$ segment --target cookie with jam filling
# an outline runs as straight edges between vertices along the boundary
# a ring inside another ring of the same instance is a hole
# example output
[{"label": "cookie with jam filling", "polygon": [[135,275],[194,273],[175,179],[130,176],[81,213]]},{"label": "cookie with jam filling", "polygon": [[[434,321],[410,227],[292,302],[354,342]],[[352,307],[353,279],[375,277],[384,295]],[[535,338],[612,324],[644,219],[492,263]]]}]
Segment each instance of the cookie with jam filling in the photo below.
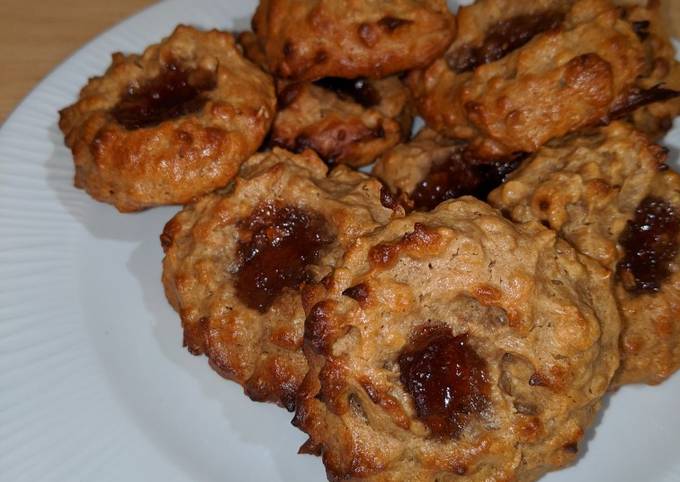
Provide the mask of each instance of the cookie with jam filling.
[{"label": "cookie with jam filling", "polygon": [[260,0],[252,22],[253,29],[263,49],[269,70],[278,77],[293,80],[315,80],[326,77],[356,78],[360,77],[381,78],[415,68],[424,68],[445,51],[455,35],[455,23],[445,0],[394,0],[375,2],[348,0]]},{"label": "cookie with jam filling", "polygon": [[470,148],[470,143],[446,138],[438,134],[432,129],[424,127],[413,140],[405,144],[399,144],[387,152],[378,160],[373,168],[373,174],[383,180],[392,192],[406,195],[410,198],[414,209],[424,211],[433,209],[442,202],[466,195],[473,196],[481,200],[486,200],[487,195],[504,181],[508,174],[518,167],[527,154],[521,153],[500,158],[492,159],[477,156]]},{"label": "cookie with jam filling", "polygon": [[516,2],[508,0],[480,0],[469,6],[461,8],[457,15],[458,35],[444,56],[426,69],[411,73],[408,80],[419,112],[430,127],[447,136],[471,141],[478,155],[494,158],[525,152],[534,152],[548,141],[585,127],[606,123],[629,114],[642,105],[675,97],[679,93],[662,85],[638,84],[636,80],[648,70],[648,61],[643,44],[634,27],[609,0],[543,0],[535,2]]},{"label": "cookie with jam filling", "polygon": [[184,344],[193,355],[205,354],[213,368],[223,376],[239,383],[253,400],[274,402],[293,410],[296,391],[307,370],[307,364],[301,350],[304,324],[304,315],[300,291],[304,285],[321,280],[353,241],[402,212],[398,206],[394,209],[383,206],[381,196],[382,185],[375,179],[341,165],[329,173],[326,165],[310,150],[297,155],[275,147],[272,152],[257,154],[246,162],[232,184],[227,188],[202,197],[187,206],[165,225],[161,240],[165,253],[162,278],[168,300],[180,315],[184,332]]},{"label": "cookie with jam filling", "polygon": [[186,203],[197,196],[226,185],[238,171],[240,165],[259,148],[274,118],[276,99],[272,78],[244,58],[230,34],[216,30],[200,31],[188,26],[178,26],[172,34],[160,43],[149,47],[141,55],[116,53],[108,70],[101,76],[92,78],[81,91],[77,102],[61,111],[59,124],[74,158],[76,187],[83,188],[95,199],[112,204],[121,212],[137,211],[157,205]]},{"label": "cookie with jam filling", "polygon": [[661,383],[680,367],[680,176],[666,165],[666,151],[626,123],[617,122],[586,135],[569,137],[542,149],[510,175],[506,183],[490,194],[489,203],[505,211],[511,219],[521,222],[536,220],[555,230],[581,252],[595,259],[615,274],[615,291],[624,324],[621,340],[622,365],[614,380],[614,386],[631,383]]}]

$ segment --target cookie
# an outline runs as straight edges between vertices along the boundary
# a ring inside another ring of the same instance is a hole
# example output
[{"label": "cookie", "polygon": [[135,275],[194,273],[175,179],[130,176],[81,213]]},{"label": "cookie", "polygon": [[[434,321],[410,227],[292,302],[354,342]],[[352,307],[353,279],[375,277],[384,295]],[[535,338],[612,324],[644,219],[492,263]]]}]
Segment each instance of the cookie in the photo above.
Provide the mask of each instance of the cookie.
[{"label": "cookie", "polygon": [[383,180],[392,192],[406,194],[411,200],[416,210],[431,210],[443,201],[466,195],[470,195],[482,200],[505,179],[508,174],[518,167],[524,155],[510,155],[505,158],[489,159],[477,156],[469,147],[468,143],[447,138],[426,127],[425,126],[411,142],[397,145],[378,160],[373,168],[373,174]]},{"label": "cookie", "polygon": [[[312,149],[329,165],[342,164],[358,167],[369,164],[390,148],[409,138],[413,119],[413,110],[409,91],[395,75],[381,80],[373,80],[365,78],[351,79],[328,77],[312,82],[294,82],[277,79],[278,111],[269,135],[269,144],[295,152]],[[264,54],[252,32],[242,32],[238,38],[246,56],[267,71]]]},{"label": "cookie", "polygon": [[288,84],[279,91],[279,110],[272,127],[270,138],[272,144],[297,152],[311,147],[328,165],[341,163],[356,167],[367,165],[388,150],[409,137],[413,118],[408,90],[397,77],[389,77],[382,80],[327,78],[314,82]]},{"label": "cookie", "polygon": [[506,183],[490,194],[489,201],[506,212],[511,219],[520,222],[536,220],[555,230],[581,252],[593,258],[615,273],[615,291],[624,325],[621,341],[622,365],[614,381],[614,386],[640,382],[655,384],[664,380],[680,367],[680,203],[680,176],[665,165],[666,151],[626,124],[615,123],[588,136],[573,137],[541,150],[511,175]]},{"label": "cookie", "polygon": [[[443,58],[436,61],[429,68],[411,73],[408,82],[414,92],[417,108],[429,126],[444,135],[472,141],[479,155],[503,156],[517,152],[533,152],[549,140],[583,127],[608,121],[618,115],[624,115],[638,104],[640,93],[634,81],[645,69],[644,49],[632,26],[608,0],[516,2],[508,0],[480,0],[470,6],[461,8],[457,17],[458,35]],[[654,95],[667,95],[664,90]]]},{"label": "cookie", "polygon": [[380,78],[414,68],[425,67],[445,51],[455,35],[455,24],[444,0],[390,0],[386,2],[367,2],[352,0],[335,1],[329,0],[261,0],[252,21],[253,29],[265,53],[269,70],[279,77],[296,80],[314,80],[326,77],[355,78],[359,77]]},{"label": "cookie", "polygon": [[430,213],[413,213],[357,240],[325,282],[305,289],[305,353],[311,367],[300,390],[294,423],[310,435],[302,451],[321,454],[330,480],[468,480],[473,481],[506,480],[528,481],[573,461],[619,362],[618,343],[620,321],[611,291],[611,273],[538,224],[515,225],[481,201],[465,197],[444,203]]},{"label": "cookie", "polygon": [[230,34],[217,31],[202,31],[179,25],[172,34],[160,43],[149,47],[140,55],[114,54],[112,64],[103,76],[92,78],[81,91],[77,102],[61,111],[59,125],[65,136],[67,146],[72,150],[75,164],[75,186],[84,189],[95,199],[112,204],[122,212],[135,211],[158,205],[186,203],[196,196],[226,185],[238,171],[240,165],[258,149],[274,118],[276,99],[272,78],[243,57]]},{"label": "cookie", "polygon": [[[643,92],[650,93],[666,90],[680,91],[680,63],[676,59],[676,53],[672,43],[670,35],[662,17],[661,2],[650,0],[645,4],[632,6],[624,10],[626,20],[630,22],[644,46],[646,61],[645,71],[637,82]],[[674,97],[669,99],[649,104],[634,111],[627,120],[633,123],[636,128],[656,140],[660,139],[672,126],[674,118],[680,115],[680,97]]]},{"label": "cookie", "polygon": [[321,279],[353,240],[389,220],[396,212],[381,205],[381,184],[375,179],[340,165],[329,174],[325,164],[309,150],[298,156],[275,147],[272,152],[255,155],[245,163],[235,181],[227,188],[205,196],[186,207],[167,223],[161,238],[165,254],[163,265],[163,282],[168,300],[180,315],[184,332],[184,343],[192,354],[206,354],[212,367],[222,375],[243,385],[247,395],[258,401],[273,401],[292,410],[296,390],[308,368],[301,351],[304,317],[299,290],[304,284]]}]

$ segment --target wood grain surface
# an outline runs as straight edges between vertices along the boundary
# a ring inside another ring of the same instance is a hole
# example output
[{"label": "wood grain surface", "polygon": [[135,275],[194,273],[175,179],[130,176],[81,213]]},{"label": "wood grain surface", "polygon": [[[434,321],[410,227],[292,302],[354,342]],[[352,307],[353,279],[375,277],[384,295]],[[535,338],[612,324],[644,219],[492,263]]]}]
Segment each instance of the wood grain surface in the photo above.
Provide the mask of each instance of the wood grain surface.
[{"label": "wood grain surface", "polygon": [[[52,69],[87,41],[126,17],[147,6],[153,4],[156,0],[49,0],[44,2],[37,0],[0,0],[0,59],[3,63],[0,75],[0,124],[4,121],[19,101]],[[680,38],[680,0],[662,0],[665,17],[672,26],[676,36]],[[642,0],[617,0],[617,3],[634,3]]]}]

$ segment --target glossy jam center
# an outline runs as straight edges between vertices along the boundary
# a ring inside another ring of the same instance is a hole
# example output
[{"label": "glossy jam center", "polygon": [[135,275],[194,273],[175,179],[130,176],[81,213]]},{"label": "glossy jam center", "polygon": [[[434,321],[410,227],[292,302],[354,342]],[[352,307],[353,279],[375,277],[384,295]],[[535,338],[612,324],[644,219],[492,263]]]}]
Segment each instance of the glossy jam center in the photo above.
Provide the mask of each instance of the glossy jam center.
[{"label": "glossy jam center", "polygon": [[521,161],[527,156],[523,154],[517,154],[507,159],[491,161],[484,161],[473,158],[462,149],[453,153],[442,163],[433,165],[426,177],[418,183],[412,195],[415,209],[420,210],[431,210],[443,201],[465,195],[471,195],[481,200],[486,200],[487,195],[504,181],[506,176],[518,167]]},{"label": "glossy jam center", "polygon": [[350,79],[346,79],[334,77],[327,77],[313,82],[318,86],[334,92],[343,99],[350,100],[361,105],[366,108],[372,107],[380,103],[381,99],[379,92],[375,88],[366,78]]},{"label": "glossy jam center", "polygon": [[477,47],[463,46],[447,55],[449,66],[455,71],[460,73],[472,70],[478,66],[498,60],[529,42],[533,37],[541,33],[558,27],[563,20],[564,16],[561,12],[545,12],[540,14],[528,15],[521,15],[496,23],[487,30],[483,44]]},{"label": "glossy jam center", "polygon": [[333,239],[329,232],[324,219],[316,213],[294,207],[277,205],[270,202],[259,207],[246,219],[239,223],[243,233],[237,254],[240,264],[235,285],[239,299],[248,307],[265,312],[284,288],[298,289],[302,283],[313,281],[307,266],[318,261],[321,252]]},{"label": "glossy jam center", "polygon": [[112,114],[115,119],[128,130],[133,130],[157,125],[164,121],[172,119],[199,111],[203,107],[207,100],[201,93],[211,90],[215,87],[215,80],[212,73],[201,71],[190,71],[184,70],[174,64],[170,64],[157,76],[139,87],[129,89],[114,108]]},{"label": "glossy jam center", "polygon": [[442,326],[429,326],[417,330],[408,346],[402,351],[398,361],[401,373],[400,380],[414,400],[417,415],[430,429],[435,436],[458,437],[471,417],[488,408],[490,390],[487,375],[486,363],[469,344],[467,334],[453,336],[450,328]]},{"label": "glossy jam center", "polygon": [[664,279],[670,275],[670,265],[678,253],[678,247],[680,232],[680,215],[673,206],[661,199],[654,197],[647,197],[640,204],[636,210],[634,218],[628,223],[619,240],[620,245],[624,248],[624,256],[618,264],[617,273],[624,287],[630,292],[637,294],[658,292]]}]

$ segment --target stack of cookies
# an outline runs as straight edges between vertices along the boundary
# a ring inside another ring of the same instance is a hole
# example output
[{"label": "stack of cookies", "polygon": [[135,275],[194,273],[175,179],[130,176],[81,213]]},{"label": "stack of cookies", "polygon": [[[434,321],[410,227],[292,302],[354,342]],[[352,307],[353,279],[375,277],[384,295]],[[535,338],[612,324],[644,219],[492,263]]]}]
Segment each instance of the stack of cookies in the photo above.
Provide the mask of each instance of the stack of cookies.
[{"label": "stack of cookies", "polygon": [[[300,452],[321,455],[330,480],[421,481],[530,481],[573,462],[606,393],[628,383],[660,384],[680,367],[680,176],[667,166],[667,150],[657,144],[680,112],[680,68],[657,2],[621,6],[606,0],[481,0],[451,13],[443,0],[261,0],[252,20],[253,31],[236,34],[178,26],[171,36],[138,55],[115,54],[105,75],[89,80],[75,104],[61,111],[60,126],[74,155],[76,186],[125,213],[165,204],[185,204],[161,234],[164,293],[181,318],[185,346],[194,355],[205,355],[217,373],[240,384],[251,399],[276,403],[295,413],[292,423],[310,436]],[[418,114],[426,124],[412,139],[412,123]]]}]

